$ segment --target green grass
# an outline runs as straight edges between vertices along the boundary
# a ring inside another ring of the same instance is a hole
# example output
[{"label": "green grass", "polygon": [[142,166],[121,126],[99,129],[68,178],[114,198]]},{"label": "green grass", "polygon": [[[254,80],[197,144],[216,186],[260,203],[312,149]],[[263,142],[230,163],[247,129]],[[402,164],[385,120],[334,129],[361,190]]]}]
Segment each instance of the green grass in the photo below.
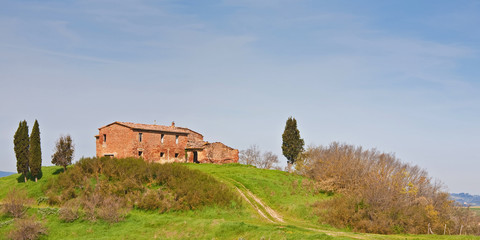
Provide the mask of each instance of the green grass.
[{"label": "green grass", "polygon": [[0,199],[3,199],[10,190],[14,187],[18,189],[22,189],[27,191],[29,197],[36,200],[41,197],[45,197],[43,191],[46,185],[50,178],[58,176],[59,173],[63,172],[63,167],[52,166],[50,167],[42,167],[43,177],[36,182],[30,180],[25,183],[23,177],[19,174],[14,174],[6,177],[0,178]]},{"label": "green grass", "polygon": [[264,202],[271,207],[282,214],[286,218],[291,220],[295,219],[317,224],[319,220],[312,211],[311,205],[317,201],[321,201],[328,198],[327,194],[315,193],[306,183],[307,179],[299,175],[287,173],[282,171],[274,170],[258,169],[254,167],[238,164],[217,165],[215,164],[186,164],[188,167],[208,173],[223,181],[227,182],[238,187],[242,187],[238,183],[243,185]]},{"label": "green grass", "polygon": [[[326,194],[313,192],[311,188],[302,184],[306,179],[300,176],[279,171],[258,169],[253,167],[236,164],[223,165],[203,164],[185,164],[189,168],[196,169],[209,174],[226,183],[231,187],[243,185],[264,202],[282,215],[286,219],[286,224],[278,224],[270,223],[263,219],[247,203],[240,208],[234,208],[206,207],[199,210],[168,212],[163,214],[153,211],[131,210],[123,222],[112,224],[100,220],[94,223],[82,220],[78,220],[72,223],[65,223],[59,220],[55,214],[42,216],[39,209],[48,207],[45,203],[33,204],[28,211],[28,215],[36,215],[38,219],[45,223],[49,234],[41,239],[189,239],[326,239],[343,240],[352,239],[385,240],[393,239],[404,240],[431,240],[436,239],[455,240],[480,239],[480,237],[464,236],[412,235],[383,235],[354,233],[317,224],[318,220],[312,212],[311,204],[316,201],[321,201],[328,198]],[[43,167],[43,178],[36,183],[31,181],[26,183],[17,181],[18,174],[6,177],[0,179],[0,199],[4,198],[8,191],[14,187],[26,190],[30,198],[37,199],[44,197],[43,191],[48,179],[57,177],[61,167]],[[13,225],[7,223],[12,219],[0,213],[0,239],[5,239]],[[335,236],[327,236],[324,231]]]}]

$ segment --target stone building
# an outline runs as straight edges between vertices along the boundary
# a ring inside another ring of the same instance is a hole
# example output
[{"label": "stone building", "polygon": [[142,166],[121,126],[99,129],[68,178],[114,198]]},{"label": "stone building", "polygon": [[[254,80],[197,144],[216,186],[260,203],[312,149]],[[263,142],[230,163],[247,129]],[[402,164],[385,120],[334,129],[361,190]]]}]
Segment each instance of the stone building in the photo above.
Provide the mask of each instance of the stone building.
[{"label": "stone building", "polygon": [[96,140],[96,153],[97,157],[108,156],[119,158],[130,157],[141,157],[147,161],[163,163],[174,162],[219,163],[217,164],[238,162],[238,150],[229,147],[219,142],[210,143],[203,140],[203,135],[187,128],[176,127],[174,123],[170,126],[143,124],[124,122],[114,122],[103,127],[99,128],[99,134],[95,136]]}]

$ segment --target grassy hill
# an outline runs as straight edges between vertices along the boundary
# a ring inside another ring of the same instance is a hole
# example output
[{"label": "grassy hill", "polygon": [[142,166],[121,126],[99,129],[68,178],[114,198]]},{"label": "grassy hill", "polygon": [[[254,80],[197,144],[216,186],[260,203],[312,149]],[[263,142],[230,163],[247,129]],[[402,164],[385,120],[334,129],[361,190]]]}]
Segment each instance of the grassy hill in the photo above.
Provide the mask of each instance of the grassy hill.
[{"label": "grassy hill", "polygon": [[[340,229],[335,229],[325,225],[320,225],[311,205],[331,197],[324,193],[313,182],[301,176],[280,171],[259,169],[238,164],[217,165],[207,164],[182,164],[187,167],[207,174],[224,183],[243,198],[241,206],[231,207],[208,206],[195,210],[187,210],[171,211],[164,213],[135,209],[131,210],[123,221],[116,223],[110,223],[100,220],[93,222],[78,220],[70,223],[62,222],[58,217],[58,207],[48,205],[42,201],[46,196],[45,192],[51,179],[58,178],[61,174],[61,167],[43,167],[43,177],[37,182],[19,182],[19,173],[6,177],[0,178],[0,199],[4,199],[6,195],[13,187],[26,190],[29,197],[38,200],[29,207],[28,214],[35,215],[45,223],[49,233],[41,239],[63,239],[67,238],[84,239],[239,239],[419,239],[480,239],[479,237],[465,236],[400,235],[359,234]],[[0,214],[0,239],[6,239],[8,232],[12,229],[11,218]]]}]

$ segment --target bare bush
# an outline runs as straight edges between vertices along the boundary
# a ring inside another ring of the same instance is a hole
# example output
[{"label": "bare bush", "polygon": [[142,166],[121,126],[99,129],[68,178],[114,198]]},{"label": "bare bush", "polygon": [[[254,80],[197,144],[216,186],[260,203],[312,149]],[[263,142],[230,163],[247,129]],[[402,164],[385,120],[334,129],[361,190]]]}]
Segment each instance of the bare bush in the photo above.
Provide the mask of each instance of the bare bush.
[{"label": "bare bush", "polygon": [[115,223],[120,221],[123,220],[126,215],[128,211],[124,206],[123,200],[121,198],[114,196],[108,196],[103,199],[103,200],[97,211],[98,213],[98,217],[101,219],[111,223]]},{"label": "bare bush", "polygon": [[26,205],[31,203],[33,201],[27,197],[27,193],[25,190],[21,190],[14,187],[10,192],[9,191],[3,201],[3,212],[6,214],[11,216],[15,218],[19,218],[23,216],[26,210]]},{"label": "bare bush", "polygon": [[100,198],[102,197],[99,192],[94,192],[83,197],[81,204],[83,208],[85,215],[85,219],[93,222],[97,220],[97,216],[96,212],[97,208],[100,204],[102,199]]},{"label": "bare bush", "polygon": [[80,215],[80,206],[79,202],[75,199],[73,200],[71,200],[65,203],[59,211],[59,217],[62,221],[67,222],[72,222],[78,219]]},{"label": "bare bush", "polygon": [[43,225],[43,224],[32,217],[28,218],[22,219],[16,219],[14,225],[13,229],[9,232],[9,238],[15,240],[32,240],[37,239],[42,235],[43,235],[47,234],[47,230]]},{"label": "bare bush", "polygon": [[[312,146],[302,153],[296,166],[296,171],[312,178],[319,182],[325,190],[342,193],[343,197],[332,199],[323,217],[330,223],[339,227],[350,226],[359,231],[381,233],[429,233],[434,232],[443,233],[446,225],[450,227],[452,232],[458,232],[459,228],[469,226],[472,233],[479,220],[469,216],[469,222],[465,217],[461,218],[456,207],[444,191],[441,183],[432,181],[425,171],[416,166],[402,163],[392,154],[382,153],[374,149],[368,150],[345,144],[333,143],[327,147],[320,146],[318,147]],[[455,218],[458,223],[454,223]]]}]

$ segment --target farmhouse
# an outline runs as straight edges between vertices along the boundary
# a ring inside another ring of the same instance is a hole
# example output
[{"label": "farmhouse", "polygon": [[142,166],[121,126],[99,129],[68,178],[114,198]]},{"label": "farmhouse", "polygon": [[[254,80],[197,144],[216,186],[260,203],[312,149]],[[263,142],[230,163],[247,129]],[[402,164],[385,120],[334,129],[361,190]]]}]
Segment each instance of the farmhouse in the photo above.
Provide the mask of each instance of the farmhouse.
[{"label": "farmhouse", "polygon": [[216,163],[218,164],[227,163],[234,163],[238,162],[238,150],[229,147],[219,142],[210,143],[203,140],[203,135],[187,128],[180,127],[176,127],[174,122],[169,126],[123,122],[118,121],[99,128],[99,134],[95,136],[96,140],[96,153],[97,157],[108,156],[119,158],[130,157],[141,157],[146,161],[163,163],[172,162]]}]

